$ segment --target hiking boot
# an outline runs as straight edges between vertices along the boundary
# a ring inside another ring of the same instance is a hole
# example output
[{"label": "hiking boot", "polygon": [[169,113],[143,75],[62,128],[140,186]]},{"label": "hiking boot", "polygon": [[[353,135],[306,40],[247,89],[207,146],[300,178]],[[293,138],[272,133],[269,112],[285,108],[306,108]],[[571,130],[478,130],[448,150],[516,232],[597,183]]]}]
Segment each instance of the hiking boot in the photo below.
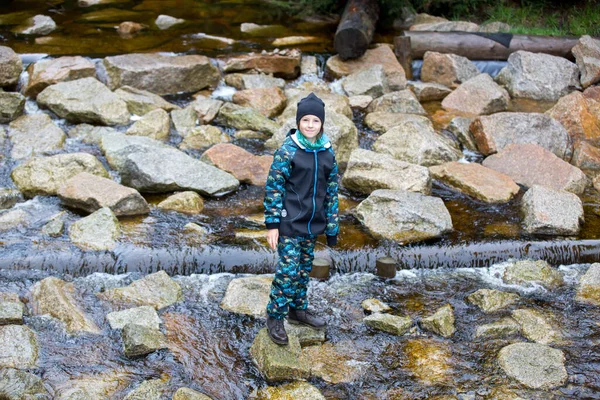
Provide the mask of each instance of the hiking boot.
[{"label": "hiking boot", "polygon": [[302,324],[310,326],[316,328],[322,328],[326,325],[325,321],[307,310],[297,310],[290,308],[288,315],[289,322],[293,324]]},{"label": "hiking boot", "polygon": [[288,337],[285,330],[284,323],[284,319],[277,319],[270,317],[272,316],[267,316],[267,327],[268,333],[270,337],[273,342],[279,345],[288,345]]}]

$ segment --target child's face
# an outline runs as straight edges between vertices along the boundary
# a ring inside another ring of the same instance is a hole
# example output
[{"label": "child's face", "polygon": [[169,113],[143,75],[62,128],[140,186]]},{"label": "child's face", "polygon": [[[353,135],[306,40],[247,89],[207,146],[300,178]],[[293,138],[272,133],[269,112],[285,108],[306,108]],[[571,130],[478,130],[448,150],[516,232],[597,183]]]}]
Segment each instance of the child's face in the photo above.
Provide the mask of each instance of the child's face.
[{"label": "child's face", "polygon": [[321,130],[322,124],[321,120],[315,115],[304,115],[300,120],[299,125],[299,129],[302,134],[308,139],[312,141],[317,137]]}]

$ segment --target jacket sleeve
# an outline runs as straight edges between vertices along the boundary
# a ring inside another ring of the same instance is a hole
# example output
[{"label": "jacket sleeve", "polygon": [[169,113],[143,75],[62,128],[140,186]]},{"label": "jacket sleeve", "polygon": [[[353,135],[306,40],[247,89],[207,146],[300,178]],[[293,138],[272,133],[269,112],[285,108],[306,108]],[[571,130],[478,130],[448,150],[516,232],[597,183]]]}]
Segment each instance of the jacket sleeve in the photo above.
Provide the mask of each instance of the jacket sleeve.
[{"label": "jacket sleeve", "polygon": [[270,168],[266,183],[264,202],[265,226],[269,229],[279,229],[281,214],[283,207],[283,201],[285,197],[285,186],[286,182],[289,178],[291,171],[291,156],[284,146],[275,151],[273,162]]},{"label": "jacket sleeve", "polygon": [[325,206],[327,222],[325,233],[327,238],[327,244],[334,247],[337,243],[337,237],[339,230],[338,201],[338,183],[339,179],[338,172],[338,165],[334,155],[333,167],[327,180],[327,186],[325,198]]}]

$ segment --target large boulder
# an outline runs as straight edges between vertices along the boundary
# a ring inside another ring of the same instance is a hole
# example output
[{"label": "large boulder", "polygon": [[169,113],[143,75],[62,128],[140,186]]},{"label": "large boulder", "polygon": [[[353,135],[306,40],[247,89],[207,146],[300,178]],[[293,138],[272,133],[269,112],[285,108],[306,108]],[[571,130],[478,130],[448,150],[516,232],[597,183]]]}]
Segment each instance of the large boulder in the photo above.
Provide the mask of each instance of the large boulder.
[{"label": "large boulder", "polygon": [[600,40],[594,39],[588,35],[584,35],[579,40],[577,44],[572,48],[571,52],[575,56],[576,62],[581,72],[581,76],[580,80],[583,88],[586,88],[600,81]]},{"label": "large boulder", "polygon": [[542,344],[532,343],[513,343],[501,349],[498,355],[498,361],[500,366],[509,377],[515,379],[528,388],[546,390],[562,386],[567,382],[568,375],[564,365],[565,361],[565,357],[562,351]]},{"label": "large boulder", "polygon": [[352,152],[345,171],[342,181],[343,186],[348,189],[363,194],[370,194],[373,190],[380,189],[405,190],[429,194],[431,190],[431,180],[428,168],[394,159],[391,155],[377,153],[372,151],[361,149],[357,149]]},{"label": "large boulder", "polygon": [[46,87],[37,97],[37,103],[48,108],[61,117],[71,122],[80,122],[97,123],[105,125],[123,125],[129,121],[129,113],[126,103],[96,79],[90,77],[66,82],[62,82]]},{"label": "large boulder", "polygon": [[346,77],[342,82],[343,89],[349,96],[368,95],[374,98],[380,97],[389,91],[389,88],[386,75],[382,65],[379,64],[354,72]]},{"label": "large boulder", "polygon": [[302,351],[298,339],[293,336],[289,336],[289,344],[284,346],[276,345],[270,338],[265,327],[258,332],[250,349],[250,354],[253,360],[264,377],[269,382],[273,382],[287,380],[300,380],[308,378],[310,373],[310,367],[306,362],[301,359]]},{"label": "large boulder", "polygon": [[467,296],[467,300],[481,309],[485,313],[493,313],[502,310],[515,303],[520,299],[519,295],[492,289],[480,289],[475,292]]},{"label": "large boulder", "polygon": [[428,115],[415,95],[408,89],[388,93],[373,100],[367,108],[367,112],[371,113],[374,112],[403,113],[423,115]]},{"label": "large boulder", "polygon": [[121,233],[119,222],[113,212],[108,207],[104,207],[85,217],[73,223],[69,229],[69,237],[74,244],[84,250],[109,251],[114,249],[116,245],[116,240],[120,237]]},{"label": "large boulder", "polygon": [[285,108],[287,103],[287,99],[283,91],[277,87],[270,87],[272,88],[250,89],[242,90],[235,93],[232,98],[233,102],[243,107],[251,107],[257,110],[266,117],[274,117],[280,114]]},{"label": "large boulder", "polygon": [[372,112],[365,115],[364,123],[371,129],[378,132],[384,133],[396,126],[403,125],[408,122],[412,122],[426,126],[431,126],[431,121],[426,117],[421,115],[401,113],[377,112]]},{"label": "large boulder", "polygon": [[533,53],[520,50],[509,56],[507,66],[503,68],[497,76],[495,80],[506,88],[512,97],[527,98],[536,100],[555,101],[572,91],[580,88],[579,79],[579,70],[575,64],[564,58],[541,53]]},{"label": "large boulder", "polygon": [[470,130],[474,137],[480,152],[486,156],[500,151],[510,144],[535,144],[553,153],[558,157],[565,160],[570,160],[572,153],[572,142],[568,133],[562,125],[548,115],[537,113],[503,112],[488,116],[482,116],[474,119],[470,126]]},{"label": "large boulder", "polygon": [[113,92],[126,103],[130,113],[136,115],[144,115],[153,110],[162,109],[168,112],[181,109],[180,107],[174,104],[168,102],[158,95],[148,91],[129,86],[122,86]]},{"label": "large boulder", "polygon": [[18,83],[23,67],[21,58],[9,47],[0,46],[0,87],[13,87]]},{"label": "large boulder", "polygon": [[269,172],[270,167],[273,161],[273,157],[268,155],[256,156],[240,147],[232,144],[223,143],[215,145],[203,153],[201,160],[218,168],[228,172],[241,182],[253,184],[253,185],[264,186]]},{"label": "large boulder", "polygon": [[70,178],[82,172],[86,172],[103,177],[108,177],[109,175],[97,158],[90,154],[86,153],[72,153],[70,154],[60,154],[49,157],[35,157],[20,165],[13,169],[11,173],[11,177],[20,191],[27,197],[32,197],[36,195],[55,195],[60,187]]},{"label": "large boulder", "polygon": [[232,280],[229,284],[224,297],[220,305],[223,309],[236,313],[250,315],[259,318],[264,316],[266,312],[266,307],[269,301],[269,296],[272,280],[272,276],[255,276],[257,277],[237,278]]},{"label": "large boulder", "polygon": [[12,368],[3,368],[0,372],[0,395],[7,400],[34,399],[47,399],[51,398],[50,395],[44,386],[42,379],[31,373]]},{"label": "large boulder", "polygon": [[454,311],[451,305],[448,304],[438,309],[432,316],[421,319],[420,324],[423,329],[430,331],[447,338],[453,335],[456,330],[454,323],[455,323]]},{"label": "large boulder", "polygon": [[507,91],[495,83],[489,75],[484,73],[476,76],[464,82],[454,91],[444,98],[442,102],[442,107],[449,111],[471,115],[485,115],[505,111],[508,107],[510,97]]},{"label": "large boulder", "polygon": [[523,224],[527,232],[534,234],[557,235],[575,235],[579,233],[580,229],[580,225],[584,219],[584,213],[581,199],[575,194],[538,185],[533,185],[525,194],[522,199],[521,208],[524,215]]},{"label": "large boulder", "polygon": [[577,290],[576,299],[578,302],[582,302],[600,306],[600,263],[593,263],[588,269],[585,274],[581,277]]},{"label": "large boulder", "polygon": [[577,194],[582,194],[588,184],[588,179],[582,171],[559,158],[550,152],[535,144],[509,144],[500,152],[488,157],[483,161],[482,165],[510,176],[516,183],[528,187],[538,184],[559,190],[565,190]]},{"label": "large boulder", "polygon": [[453,229],[451,217],[442,200],[438,198],[400,190],[388,190],[381,189],[373,191],[370,196],[358,205],[356,212],[359,221],[377,238],[389,239],[404,243],[414,242],[439,237]]},{"label": "large boulder", "polygon": [[238,129],[248,129],[256,131],[262,131],[273,135],[278,131],[279,127],[278,125],[255,109],[250,107],[244,107],[231,103],[225,103],[220,109],[215,121],[219,124]]},{"label": "large boulder", "polygon": [[85,332],[95,334],[99,334],[100,330],[96,323],[87,315],[77,300],[73,283],[68,283],[60,279],[53,277],[49,277],[38,282],[31,287],[29,296],[31,308],[35,315],[49,315],[63,322],[68,332],[72,334],[81,333]]},{"label": "large boulder", "polygon": [[54,59],[44,59],[34,63],[30,64],[26,71],[29,73],[29,80],[27,85],[24,90],[25,96],[35,97],[43,90],[49,86],[60,82],[76,80],[89,77],[96,77],[96,72],[95,65],[89,60],[80,56],[67,56]]},{"label": "large boulder", "polygon": [[449,87],[454,88],[467,81],[479,75],[480,71],[471,61],[464,57],[452,54],[444,54],[430,51],[426,51],[423,57],[423,65],[421,71],[421,80],[425,82],[434,82]]},{"label": "large boulder", "polygon": [[590,141],[600,145],[600,107],[596,110],[592,107],[596,102],[587,98],[580,92],[574,92],[559,99],[556,105],[546,112],[546,114],[560,123],[565,128],[569,135],[572,142],[576,144],[582,141]]},{"label": "large boulder", "polygon": [[413,320],[409,317],[402,317],[384,313],[373,313],[362,320],[368,326],[374,329],[389,333],[397,336],[403,335],[409,331],[413,324]]},{"label": "large boulder", "polygon": [[555,289],[565,283],[560,272],[550,266],[546,261],[542,260],[535,261],[529,260],[523,260],[509,264],[506,268],[503,279],[506,283],[522,285],[524,284],[529,286],[534,284],[541,285],[549,289]]},{"label": "large boulder", "polygon": [[129,86],[151,92],[159,95],[174,94],[182,92],[195,92],[210,87],[216,87],[220,79],[220,71],[213,65],[208,57],[199,55],[167,56],[156,54],[126,54],[104,58],[101,65],[106,75],[106,82],[108,87],[113,90],[123,86]]},{"label": "large boulder", "polygon": [[55,125],[49,115],[45,114],[33,114],[31,115],[25,115],[13,121],[9,124],[8,133],[12,146],[11,153],[12,158],[17,160],[24,159],[37,155],[43,155],[57,150],[61,150],[67,137],[62,129]]},{"label": "large boulder", "polygon": [[0,343],[3,343],[0,347],[0,369],[5,368],[28,369],[37,367],[39,348],[36,334],[29,327],[22,325],[7,325],[5,326],[0,326]]},{"label": "large boulder", "polygon": [[284,88],[286,83],[284,79],[274,77],[269,75],[261,74],[250,74],[233,73],[225,75],[224,79],[226,84],[240,90],[266,88],[272,88],[276,87],[282,89]]},{"label": "large boulder", "polygon": [[168,140],[171,125],[168,113],[162,109],[156,109],[147,113],[132,125],[125,133],[128,135],[144,136],[159,140]]},{"label": "large boulder", "polygon": [[559,331],[555,328],[553,318],[545,313],[529,308],[525,308],[523,309],[513,310],[511,314],[512,318],[516,320],[521,326],[521,331],[524,337],[532,341],[543,344],[551,344],[560,341],[562,337]]},{"label": "large boulder", "polygon": [[116,132],[109,134],[103,135],[100,140],[99,145],[106,158],[109,165],[114,169],[119,171],[123,169],[128,156],[136,152],[149,153],[157,149],[172,149],[172,147],[160,141],[150,138],[126,135]]},{"label": "large boulder", "polygon": [[70,207],[78,208],[91,213],[101,208],[106,207],[110,208],[116,216],[147,214],[150,210],[147,202],[140,194],[137,190],[123,186],[110,179],[105,178],[85,172],[83,172],[66,181],[59,189],[57,194],[64,204]]},{"label": "large boulder", "polygon": [[242,72],[255,71],[260,73],[271,74],[277,77],[288,79],[295,79],[300,74],[301,51],[294,49],[269,53],[265,52],[257,54],[253,53],[232,57],[228,59],[224,68],[224,72]]},{"label": "large boulder", "polygon": [[[23,114],[25,107],[25,97],[19,93],[9,92],[5,92],[0,89],[0,123],[7,123],[14,120]],[[0,139],[0,148],[2,145],[2,139]]]}]

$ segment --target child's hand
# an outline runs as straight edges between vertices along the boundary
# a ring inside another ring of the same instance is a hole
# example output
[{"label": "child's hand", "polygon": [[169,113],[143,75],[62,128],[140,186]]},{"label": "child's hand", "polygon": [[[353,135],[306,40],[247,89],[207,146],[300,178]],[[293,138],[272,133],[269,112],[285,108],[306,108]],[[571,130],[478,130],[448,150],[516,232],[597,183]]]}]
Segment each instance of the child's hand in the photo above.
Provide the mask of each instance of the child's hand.
[{"label": "child's hand", "polygon": [[276,250],[279,236],[279,230],[277,229],[269,229],[267,235],[267,241],[270,247],[274,250]]}]

